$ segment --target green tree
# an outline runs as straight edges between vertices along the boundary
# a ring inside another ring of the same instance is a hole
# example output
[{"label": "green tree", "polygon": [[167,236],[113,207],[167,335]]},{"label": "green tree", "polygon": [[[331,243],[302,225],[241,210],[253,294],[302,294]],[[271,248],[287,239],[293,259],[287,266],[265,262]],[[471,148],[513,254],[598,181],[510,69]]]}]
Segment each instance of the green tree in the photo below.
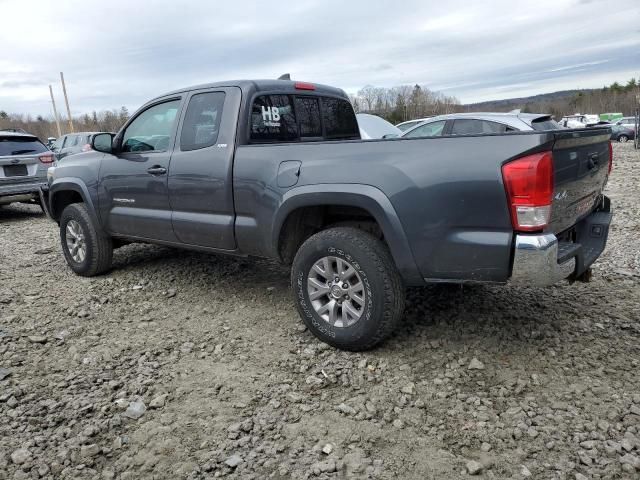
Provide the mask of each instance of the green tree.
[{"label": "green tree", "polygon": [[627,83],[625,87],[625,90],[628,91],[633,91],[638,85],[638,84],[635,78],[631,78]]}]

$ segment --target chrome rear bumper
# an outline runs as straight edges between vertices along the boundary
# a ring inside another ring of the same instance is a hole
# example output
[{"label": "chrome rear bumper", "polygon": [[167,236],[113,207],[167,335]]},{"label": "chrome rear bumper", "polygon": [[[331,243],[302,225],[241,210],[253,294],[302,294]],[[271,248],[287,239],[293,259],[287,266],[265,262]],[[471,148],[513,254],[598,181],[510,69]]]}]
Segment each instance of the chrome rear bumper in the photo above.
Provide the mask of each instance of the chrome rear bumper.
[{"label": "chrome rear bumper", "polygon": [[576,265],[576,258],[571,258],[562,264],[558,264],[558,240],[554,234],[524,235],[517,234],[515,238],[515,249],[512,272],[510,283],[525,286],[548,286],[568,277],[574,272]]},{"label": "chrome rear bumper", "polygon": [[604,251],[608,237],[612,216],[610,209],[610,200],[603,196],[602,209],[593,212],[572,227],[571,236],[564,235],[573,240],[561,241],[553,234],[516,234],[515,239],[513,264],[510,283],[529,286],[547,286],[567,278],[571,280],[582,280],[590,277],[588,271],[590,267]]}]

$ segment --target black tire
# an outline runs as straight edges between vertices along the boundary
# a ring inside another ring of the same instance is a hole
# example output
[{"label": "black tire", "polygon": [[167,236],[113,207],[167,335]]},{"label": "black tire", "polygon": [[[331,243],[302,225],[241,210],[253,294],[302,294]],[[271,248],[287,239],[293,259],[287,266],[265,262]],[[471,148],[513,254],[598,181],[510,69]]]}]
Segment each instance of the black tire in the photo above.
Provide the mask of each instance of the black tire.
[{"label": "black tire", "polygon": [[[355,228],[345,227],[337,227],[322,231],[312,236],[304,242],[297,252],[292,265],[292,284],[295,302],[301,318],[312,333],[322,341],[340,349],[352,351],[363,351],[373,348],[387,338],[394,330],[404,311],[405,293],[402,281],[389,251],[381,241],[371,234]],[[317,313],[310,300],[307,285],[309,273],[316,262],[326,256],[339,257],[349,262],[356,270],[366,288],[366,296],[362,315],[356,323],[350,326],[338,327],[332,325]]]},{"label": "black tire", "polygon": [[[113,251],[113,247],[111,237],[107,236],[95,226],[84,203],[75,203],[69,205],[63,210],[60,220],[60,236],[63,253],[68,264],[75,273],[87,277],[98,275],[106,271],[111,267]],[[80,226],[84,235],[84,243],[86,246],[86,254],[82,262],[74,260],[67,246],[67,225],[71,220],[75,220]]]},{"label": "black tire", "polygon": [[618,142],[622,143],[626,143],[629,139],[629,137],[628,136],[623,134],[618,137]]}]

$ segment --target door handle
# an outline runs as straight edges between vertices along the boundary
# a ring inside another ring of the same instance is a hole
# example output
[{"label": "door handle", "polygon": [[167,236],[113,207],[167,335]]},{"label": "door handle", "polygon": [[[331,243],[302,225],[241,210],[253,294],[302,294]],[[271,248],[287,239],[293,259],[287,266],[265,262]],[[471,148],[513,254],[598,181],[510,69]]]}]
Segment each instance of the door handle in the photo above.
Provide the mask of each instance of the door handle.
[{"label": "door handle", "polygon": [[167,170],[167,169],[161,166],[157,165],[152,167],[151,167],[146,171],[150,174],[155,175],[161,175],[166,174]]}]

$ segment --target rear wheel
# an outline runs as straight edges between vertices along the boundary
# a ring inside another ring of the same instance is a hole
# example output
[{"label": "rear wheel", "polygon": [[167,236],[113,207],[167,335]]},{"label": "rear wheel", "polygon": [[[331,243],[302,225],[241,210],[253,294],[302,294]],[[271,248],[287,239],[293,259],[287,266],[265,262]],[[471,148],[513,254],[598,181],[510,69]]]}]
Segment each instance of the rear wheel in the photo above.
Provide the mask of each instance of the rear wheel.
[{"label": "rear wheel", "polygon": [[111,239],[96,228],[84,203],[76,203],[67,206],[63,211],[60,220],[60,235],[63,253],[68,264],[75,273],[84,276],[93,276],[102,273],[110,268],[112,259],[113,248]]},{"label": "rear wheel", "polygon": [[340,349],[355,351],[371,349],[390,335],[401,317],[404,309],[404,290],[401,279],[389,251],[379,239],[368,233],[354,228],[338,227],[319,232],[305,241],[296,254],[292,268],[292,283],[296,305],[303,320],[312,333],[321,340]]},{"label": "rear wheel", "polygon": [[620,135],[618,138],[618,141],[621,143],[625,143],[629,140],[628,136],[624,135]]}]

